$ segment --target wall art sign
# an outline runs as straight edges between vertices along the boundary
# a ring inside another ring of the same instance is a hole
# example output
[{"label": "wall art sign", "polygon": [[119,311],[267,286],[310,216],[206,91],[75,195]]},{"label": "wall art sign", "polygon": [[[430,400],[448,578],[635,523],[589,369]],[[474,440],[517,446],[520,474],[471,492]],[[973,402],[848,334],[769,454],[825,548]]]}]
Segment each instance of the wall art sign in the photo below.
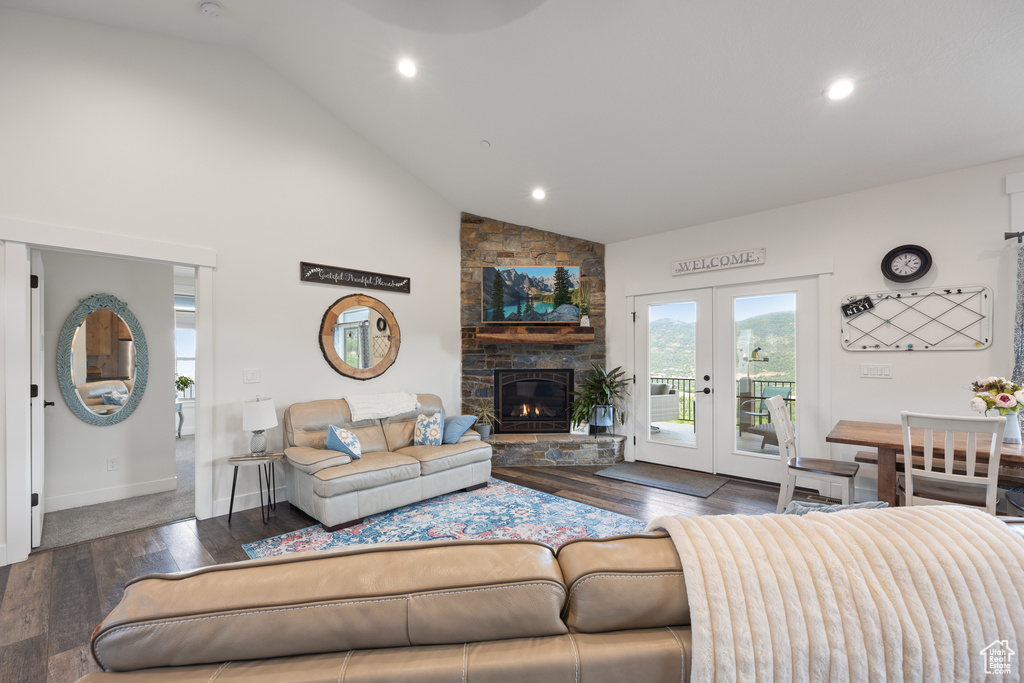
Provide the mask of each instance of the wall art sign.
[{"label": "wall art sign", "polygon": [[300,280],[308,282],[322,283],[405,293],[410,293],[411,283],[409,277],[396,276],[305,262],[300,262]]},{"label": "wall art sign", "polygon": [[861,298],[856,298],[849,302],[841,305],[842,312],[845,317],[851,317],[875,307],[870,297],[863,297]]},{"label": "wall art sign", "polygon": [[710,256],[672,262],[671,271],[672,276],[684,275],[740,267],[764,264],[766,260],[766,248],[757,248]]}]

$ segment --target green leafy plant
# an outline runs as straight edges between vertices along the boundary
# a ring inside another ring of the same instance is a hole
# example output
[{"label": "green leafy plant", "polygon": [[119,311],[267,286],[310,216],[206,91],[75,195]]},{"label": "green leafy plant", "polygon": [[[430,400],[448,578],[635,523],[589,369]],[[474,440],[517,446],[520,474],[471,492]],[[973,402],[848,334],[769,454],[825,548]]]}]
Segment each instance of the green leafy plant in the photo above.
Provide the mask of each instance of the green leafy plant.
[{"label": "green leafy plant", "polygon": [[493,403],[489,400],[484,399],[480,399],[473,404],[473,408],[474,412],[477,417],[480,424],[485,424],[492,427],[496,423],[500,424],[500,419],[494,411]]},{"label": "green leafy plant", "polygon": [[626,388],[630,381],[624,377],[624,371],[619,367],[609,370],[592,363],[592,369],[580,384],[579,390],[571,392],[574,398],[571,408],[571,419],[574,424],[589,422],[594,411],[599,406],[611,406],[614,418],[618,420],[620,424],[624,423],[625,417],[624,403]]},{"label": "green leafy plant", "polygon": [[581,280],[577,289],[572,291],[572,301],[579,309],[581,316],[590,315],[591,288],[591,284],[589,280]]},{"label": "green leafy plant", "polygon": [[180,375],[176,375],[175,384],[176,390],[180,392],[184,392],[186,391],[195,384],[194,380],[186,376]]}]

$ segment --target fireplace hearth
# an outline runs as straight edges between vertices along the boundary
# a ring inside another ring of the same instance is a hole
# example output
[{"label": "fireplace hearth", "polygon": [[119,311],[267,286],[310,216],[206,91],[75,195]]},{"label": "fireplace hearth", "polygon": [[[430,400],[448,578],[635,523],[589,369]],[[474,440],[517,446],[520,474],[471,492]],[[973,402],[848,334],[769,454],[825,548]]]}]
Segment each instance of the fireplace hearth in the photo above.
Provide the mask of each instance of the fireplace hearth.
[{"label": "fireplace hearth", "polygon": [[570,422],[569,412],[570,394],[574,386],[574,369],[569,369],[555,370],[494,370],[494,383],[495,410],[501,421],[495,425],[495,433],[568,433]]}]

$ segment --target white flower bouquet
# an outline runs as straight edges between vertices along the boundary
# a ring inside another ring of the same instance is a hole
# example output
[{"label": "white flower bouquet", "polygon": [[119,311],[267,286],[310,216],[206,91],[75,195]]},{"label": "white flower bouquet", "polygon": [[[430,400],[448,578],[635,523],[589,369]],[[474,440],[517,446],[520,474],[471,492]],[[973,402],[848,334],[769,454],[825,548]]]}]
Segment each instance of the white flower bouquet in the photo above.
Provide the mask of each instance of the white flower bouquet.
[{"label": "white flower bouquet", "polygon": [[980,413],[985,413],[989,410],[997,409],[1002,416],[1011,413],[1016,414],[1020,406],[1024,401],[1024,386],[1001,377],[990,377],[983,379],[979,379],[971,384],[971,388],[975,395],[970,401],[970,409]]}]

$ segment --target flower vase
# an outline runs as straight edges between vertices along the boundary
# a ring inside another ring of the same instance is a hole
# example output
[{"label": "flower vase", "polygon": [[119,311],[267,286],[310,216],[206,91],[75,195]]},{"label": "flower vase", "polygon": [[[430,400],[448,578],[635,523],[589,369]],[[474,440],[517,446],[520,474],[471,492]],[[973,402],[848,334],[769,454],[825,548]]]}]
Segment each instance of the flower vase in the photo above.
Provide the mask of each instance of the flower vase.
[{"label": "flower vase", "polygon": [[1007,420],[1003,438],[1003,443],[1019,444],[1022,443],[1022,438],[1019,419],[1017,411],[1007,411],[1005,414]]}]

